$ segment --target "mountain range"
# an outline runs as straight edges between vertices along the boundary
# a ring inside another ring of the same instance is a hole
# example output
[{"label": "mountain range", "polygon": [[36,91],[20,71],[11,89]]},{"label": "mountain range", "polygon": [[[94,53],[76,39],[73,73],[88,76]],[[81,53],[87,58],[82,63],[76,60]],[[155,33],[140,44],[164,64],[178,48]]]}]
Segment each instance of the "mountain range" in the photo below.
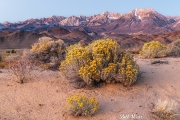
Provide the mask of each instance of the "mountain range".
[{"label": "mountain range", "polygon": [[[46,36],[51,37],[55,39],[63,39],[66,43],[71,44],[79,42],[86,44],[90,42],[95,39],[101,39],[99,38],[109,37],[113,38],[117,40],[125,47],[130,47],[140,42],[134,41],[135,36],[145,36],[147,37],[154,34],[159,35],[159,34],[163,35],[171,33],[173,34],[175,30],[176,31],[180,30],[180,16],[165,16],[159,13],[152,9],[136,9],[124,14],[107,12],[107,11],[100,14],[95,15],[91,16],[82,16],[84,15],[67,17],[61,16],[53,16],[48,18],[34,19],[29,19],[24,21],[12,23],[8,22],[0,23],[0,48],[28,48],[35,42],[36,42],[39,37]],[[163,42],[167,43],[173,41],[172,40],[164,40]],[[127,42],[121,42],[125,40]],[[175,37],[174,39],[179,39]],[[131,40],[126,40],[131,38]],[[140,43],[142,43],[143,39]]]}]

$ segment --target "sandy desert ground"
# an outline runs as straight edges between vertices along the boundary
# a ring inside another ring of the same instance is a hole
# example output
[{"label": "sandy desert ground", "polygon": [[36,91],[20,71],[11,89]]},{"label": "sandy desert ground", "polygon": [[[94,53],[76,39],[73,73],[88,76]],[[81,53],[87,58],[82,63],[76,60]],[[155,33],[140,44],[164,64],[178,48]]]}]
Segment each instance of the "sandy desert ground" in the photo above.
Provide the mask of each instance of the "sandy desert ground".
[{"label": "sandy desert ground", "polygon": [[[90,89],[74,89],[60,76],[58,71],[48,71],[36,72],[36,76],[32,79],[27,81],[22,85],[14,81],[13,77],[9,76],[6,70],[2,69],[0,75],[0,120],[132,120],[154,120],[156,119],[151,113],[153,106],[157,101],[159,99],[173,101],[176,103],[177,110],[180,106],[180,58],[161,58],[161,59],[170,61],[168,64],[159,64],[151,65],[151,60],[140,59],[136,57],[137,62],[140,66],[140,72],[141,74],[137,82],[129,88],[125,88],[120,84],[108,84],[99,88]],[[75,117],[68,115],[64,108],[68,96],[75,94],[76,93],[81,93],[86,95],[90,97],[93,96],[98,100],[99,104],[99,110],[94,116],[90,117]],[[132,119],[130,115],[135,115],[137,119]],[[129,118],[123,118],[122,119],[123,115],[129,115]]]}]

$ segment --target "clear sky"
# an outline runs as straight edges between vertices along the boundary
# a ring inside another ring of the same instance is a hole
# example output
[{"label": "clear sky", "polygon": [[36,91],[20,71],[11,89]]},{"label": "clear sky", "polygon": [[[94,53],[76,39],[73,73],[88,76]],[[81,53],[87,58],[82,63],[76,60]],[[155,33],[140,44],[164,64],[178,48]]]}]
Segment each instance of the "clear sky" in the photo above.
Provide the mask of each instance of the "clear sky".
[{"label": "clear sky", "polygon": [[0,0],[0,23],[7,21],[12,22],[16,22],[21,21],[32,18],[40,18],[54,16],[52,15],[64,16],[69,17],[67,16],[75,15],[77,16],[81,14],[84,15],[88,16],[101,13],[105,11],[113,12],[126,13],[136,8],[152,8],[158,12],[164,15],[172,15],[172,16],[176,15],[180,16],[180,0]]}]

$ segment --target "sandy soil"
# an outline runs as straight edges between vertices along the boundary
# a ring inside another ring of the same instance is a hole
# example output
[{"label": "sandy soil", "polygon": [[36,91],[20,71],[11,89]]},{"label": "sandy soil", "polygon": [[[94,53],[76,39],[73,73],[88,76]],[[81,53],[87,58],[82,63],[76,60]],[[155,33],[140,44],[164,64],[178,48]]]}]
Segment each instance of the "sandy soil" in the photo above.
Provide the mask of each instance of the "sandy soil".
[{"label": "sandy soil", "polygon": [[[26,81],[26,83],[22,85],[13,81],[15,80],[10,76],[8,74],[6,70],[0,70],[4,73],[0,73],[0,120],[73,120],[131,120],[135,120],[130,117],[135,114],[137,120],[152,120],[156,119],[152,116],[151,112],[153,104],[157,102],[158,99],[173,101],[175,102],[178,108],[180,104],[180,72],[180,58],[162,58],[169,61],[169,64],[159,64],[151,65],[151,60],[144,60],[137,58],[135,58],[140,66],[140,72],[141,74],[137,82],[129,88],[125,88],[120,84],[108,84],[99,88],[89,90],[85,89],[74,89],[60,76],[58,72],[48,71],[36,72],[36,77],[30,80]],[[85,94],[90,97],[94,95],[99,102],[100,109],[94,116],[90,117],[77,117],[69,116],[66,112],[64,108],[66,102],[66,98],[71,95],[76,93],[81,93]],[[123,116],[127,115],[127,118],[122,118]]]}]

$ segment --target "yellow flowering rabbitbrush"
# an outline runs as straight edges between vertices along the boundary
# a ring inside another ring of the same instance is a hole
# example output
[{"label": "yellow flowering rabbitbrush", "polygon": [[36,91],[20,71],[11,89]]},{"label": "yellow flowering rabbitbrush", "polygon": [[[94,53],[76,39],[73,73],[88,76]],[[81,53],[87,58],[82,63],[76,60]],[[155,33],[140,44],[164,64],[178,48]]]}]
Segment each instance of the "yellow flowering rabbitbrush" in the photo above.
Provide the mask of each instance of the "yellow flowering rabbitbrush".
[{"label": "yellow flowering rabbitbrush", "polygon": [[61,62],[60,70],[63,76],[65,76],[67,80],[69,80],[70,83],[72,83],[73,87],[80,88],[80,87],[84,87],[86,84],[80,77],[78,72],[81,67],[87,64],[90,60],[90,55],[86,50],[86,49],[79,44],[74,44],[76,45],[72,45],[67,48],[66,58],[65,60]]},{"label": "yellow flowering rabbitbrush", "polygon": [[73,78],[68,80],[71,82],[77,83],[81,82],[79,81],[86,83],[84,84],[92,86],[96,83],[103,81],[106,82],[119,82],[123,83],[124,86],[128,86],[134,83],[137,79],[138,74],[139,70],[139,67],[134,60],[132,55],[128,53],[127,53],[123,50],[121,48],[117,42],[111,39],[105,39],[103,40],[97,40],[85,47],[83,47],[79,45],[78,44],[73,47],[71,46],[68,52],[66,58],[62,63],[60,67],[61,72],[68,78]]},{"label": "yellow flowering rabbitbrush", "polygon": [[166,54],[166,50],[167,50],[166,46],[162,44],[158,41],[150,41],[152,42],[145,43],[143,46],[141,51],[140,52],[141,58],[151,58],[164,57]]},{"label": "yellow flowering rabbitbrush", "polygon": [[119,63],[119,64],[121,68],[120,70],[119,68],[119,73],[123,76],[124,80],[123,78],[121,82],[125,85],[124,86],[132,85],[130,84],[134,83],[137,79],[139,70],[139,67],[133,59],[132,55],[128,54],[130,53],[125,53],[122,59],[121,63]]},{"label": "yellow flowering rabbitbrush", "polygon": [[93,115],[98,109],[98,103],[94,97],[93,98],[89,98],[82,94],[76,94],[72,96],[71,95],[68,99],[68,102],[67,107],[69,114],[76,116],[84,116]]}]

